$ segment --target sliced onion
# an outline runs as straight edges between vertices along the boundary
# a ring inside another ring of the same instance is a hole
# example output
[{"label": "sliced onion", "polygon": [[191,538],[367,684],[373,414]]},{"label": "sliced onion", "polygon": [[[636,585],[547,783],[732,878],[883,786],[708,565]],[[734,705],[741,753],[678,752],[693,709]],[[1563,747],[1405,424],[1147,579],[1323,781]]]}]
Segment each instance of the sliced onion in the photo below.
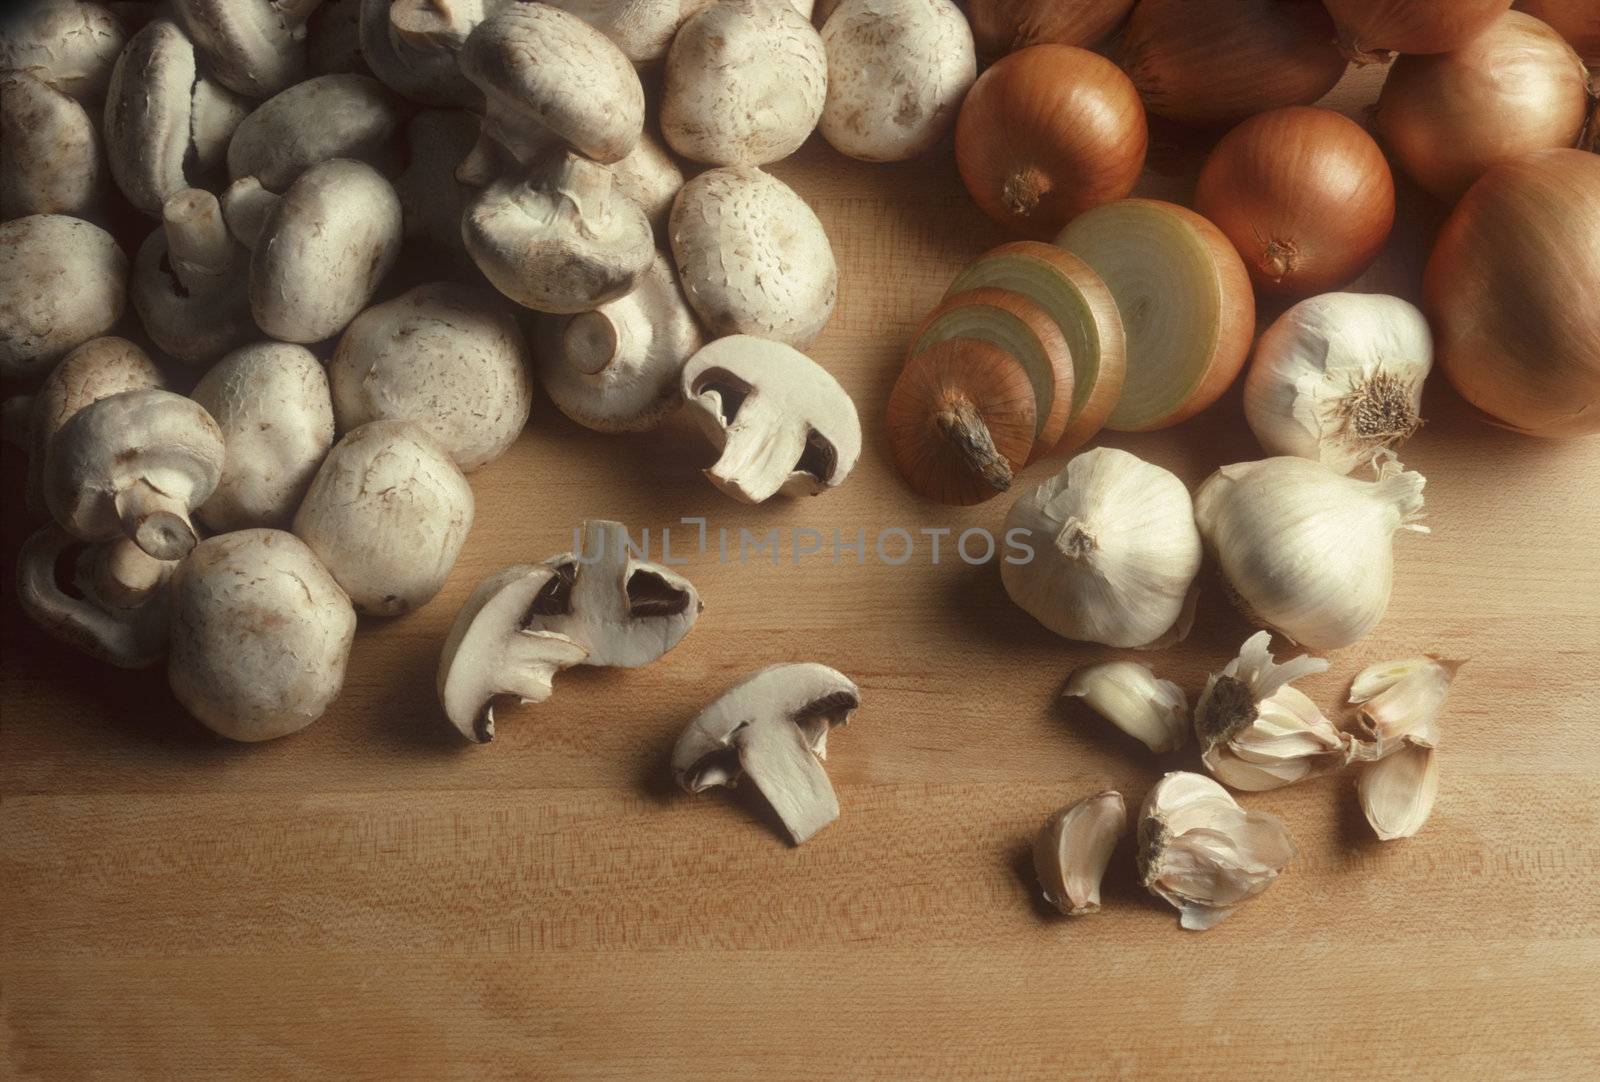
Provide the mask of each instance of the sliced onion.
[{"label": "sliced onion", "polygon": [[1494,162],[1540,149],[1576,146],[1589,110],[1584,66],[1572,49],[1551,27],[1521,12],[1507,12],[1485,32],[1455,52],[1426,56],[1405,56],[1396,61],[1379,96],[1374,128],[1404,172],[1435,197],[1453,202]]},{"label": "sliced onion", "polygon": [[967,0],[968,16],[979,55],[989,60],[1032,45],[1047,43],[1077,46],[1092,46],[1106,38],[1123,20],[1133,6],[1135,0]]},{"label": "sliced onion", "polygon": [[1271,108],[1315,102],[1335,86],[1348,65],[1334,43],[1333,23],[1316,0],[1142,0],[1135,9],[1122,43],[1122,63],[1150,111],[1177,122],[1205,126],[1230,124]]},{"label": "sliced onion", "polygon": [[1340,43],[1352,60],[1363,63],[1386,59],[1389,53],[1430,54],[1446,52],[1460,47],[1481,33],[1511,6],[1511,0],[1323,0],[1338,26]]},{"label": "sliced onion", "polygon": [[1562,36],[1591,68],[1600,67],[1600,4],[1593,0],[1520,0],[1514,7],[1546,22]]},{"label": "sliced onion", "polygon": [[1073,449],[1084,444],[1102,428],[1120,397],[1126,366],[1126,343],[1120,315],[1108,287],[1083,260],[1057,246],[1034,241],[1018,241],[997,248],[972,263],[956,278],[949,291],[953,294],[980,288],[998,288],[1022,294],[1032,300],[1057,323],[1070,350],[1074,371],[1074,393],[1066,429],[1056,448]]},{"label": "sliced onion", "polygon": [[940,342],[955,338],[969,338],[991,343],[1020,361],[1032,385],[1036,411],[1036,432],[1030,462],[1053,450],[1065,430],[1072,402],[1074,373],[1070,351],[1059,327],[1043,309],[1022,294],[996,289],[977,289],[946,297],[914,335],[908,357],[914,357]]},{"label": "sliced onion", "polygon": [[1056,242],[1088,263],[1108,286],[1119,307],[1127,341],[1127,374],[1119,402],[1106,423],[1111,430],[1141,431],[1170,427],[1200,412],[1221,396],[1245,364],[1254,334],[1255,306],[1248,273],[1234,247],[1214,224],[1188,208],[1154,200],[1132,199],[1098,208],[1079,217],[1064,230]]},{"label": "sliced onion", "polygon": [[1544,437],[1600,433],[1600,304],[1595,291],[1600,279],[1600,157],[1574,148],[1538,152],[1492,166],[1459,203],[1439,235],[1425,274],[1425,307],[1434,329],[1438,364],[1465,398],[1505,426]]}]

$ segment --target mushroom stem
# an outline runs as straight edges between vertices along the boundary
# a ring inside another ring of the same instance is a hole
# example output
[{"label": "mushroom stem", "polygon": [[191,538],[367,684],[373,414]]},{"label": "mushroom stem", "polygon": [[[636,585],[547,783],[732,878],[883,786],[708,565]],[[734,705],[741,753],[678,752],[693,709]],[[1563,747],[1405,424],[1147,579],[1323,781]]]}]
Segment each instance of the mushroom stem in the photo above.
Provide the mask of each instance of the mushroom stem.
[{"label": "mushroom stem", "polygon": [[568,363],[574,370],[587,375],[598,375],[614,362],[620,353],[621,333],[616,322],[605,313],[597,310],[579,314],[570,321],[564,332],[563,346]]},{"label": "mushroom stem", "polygon": [[257,177],[245,176],[236,181],[223,193],[221,208],[228,229],[239,243],[250,249],[254,248],[264,228],[267,218],[280,200],[280,196],[264,188]]},{"label": "mushroom stem", "polygon": [[125,533],[143,551],[158,560],[171,561],[184,558],[199,540],[187,516],[187,506],[184,500],[168,495],[141,477],[116,493],[116,509]]},{"label": "mushroom stem", "polygon": [[612,188],[613,178],[610,168],[573,154],[569,154],[552,170],[548,183],[550,189],[574,203],[581,217],[603,208]]},{"label": "mushroom stem", "polygon": [[123,537],[107,543],[92,550],[88,580],[89,590],[109,608],[128,609],[139,607],[165,580],[169,564],[148,554],[129,538]]},{"label": "mushroom stem", "polygon": [[163,219],[170,263],[179,280],[190,290],[202,290],[231,266],[234,246],[218,200],[207,190],[189,188],[176,193],[163,204]]},{"label": "mushroom stem", "polygon": [[999,492],[1009,489],[1014,476],[1011,465],[998,450],[980,413],[969,399],[962,397],[949,401],[933,418],[938,432],[956,451],[963,466],[992,491]]}]

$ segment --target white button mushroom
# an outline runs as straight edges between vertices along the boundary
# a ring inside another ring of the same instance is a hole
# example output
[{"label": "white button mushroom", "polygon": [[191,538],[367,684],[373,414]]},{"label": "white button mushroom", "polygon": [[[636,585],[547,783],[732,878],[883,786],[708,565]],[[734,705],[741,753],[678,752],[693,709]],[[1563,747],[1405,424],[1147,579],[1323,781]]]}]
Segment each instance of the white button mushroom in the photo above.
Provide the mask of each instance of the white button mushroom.
[{"label": "white button mushroom", "polygon": [[616,191],[606,166],[567,154],[533,184],[514,178],[494,183],[471,202],[461,225],[468,252],[490,282],[506,296],[527,308],[550,313],[581,313],[627,293],[650,264],[655,248],[650,224],[641,207]]},{"label": "white button mushroom", "polygon": [[100,210],[108,187],[96,124],[77,100],[25,73],[13,72],[0,77],[0,165],[0,220],[36,214],[64,214],[94,218]]},{"label": "white button mushroom", "polygon": [[808,19],[786,4],[757,0],[720,0],[696,12],[683,22],[668,54],[661,108],[661,127],[666,140],[675,151],[691,159],[717,165],[759,165],[781,160],[796,151],[816,128],[827,94],[828,64],[822,40]]},{"label": "white button mushroom", "polygon": [[827,235],[818,217],[791,188],[757,168],[724,168],[705,172],[685,183],[673,207],[669,228],[672,251],[689,301],[712,335],[753,334],[803,348],[819,335],[831,317],[837,298],[838,271]]},{"label": "white button mushroom", "polygon": [[326,456],[295,516],[293,531],[311,547],[360,612],[378,615],[400,615],[422,606],[439,592],[453,567],[472,524],[474,501],[466,479],[444,449],[417,425],[406,421],[380,420],[361,426],[343,437]]},{"label": "white button mushroom", "polygon": [[[124,537],[87,547],[54,523],[42,527],[23,544],[17,563],[17,603],[22,612],[46,634],[94,658],[122,668],[139,669],[155,664],[167,651],[169,616],[166,582],[178,564],[152,559]],[[72,558],[70,592],[61,585],[62,560]]]},{"label": "white button mushroom", "polygon": [[336,158],[308,168],[270,208],[253,247],[250,276],[250,308],[258,326],[265,334],[282,341],[306,344],[322,341],[338,333],[364,308],[395,261],[401,242],[401,211],[393,187],[371,165]]},{"label": "white button mushroom", "polygon": [[399,165],[399,138],[403,105],[383,84],[367,76],[352,74],[329,74],[305,80],[273,96],[245,117],[234,131],[228,147],[227,162],[231,178],[255,176],[266,189],[277,192],[287,189],[309,166],[338,157],[362,161],[391,176]]},{"label": "white button mushroom", "polygon": [[197,514],[208,527],[218,532],[265,526],[285,526],[290,522],[314,475],[335,440],[335,425],[327,375],[315,356],[301,346],[266,341],[237,348],[208,370],[190,396],[210,413],[222,433],[227,452],[220,480],[213,494],[200,507]]},{"label": "white button mushroom", "polygon": [[432,0],[360,0],[360,48],[362,57],[376,77],[407,98],[422,105],[483,107],[482,96],[458,67],[458,53],[472,30],[491,14],[509,5],[513,0],[452,0],[448,4]]},{"label": "white button mushroom", "polygon": [[686,3],[682,0],[549,0],[551,5],[573,13],[598,30],[614,43],[630,61],[636,64],[645,64],[661,59],[665,54],[685,14]]},{"label": "white button mushroom", "polygon": [[680,375],[685,362],[703,345],[703,337],[667,258],[658,252],[650,267],[631,292],[594,310],[555,323],[551,339],[540,352],[540,377],[547,392],[562,413],[583,426],[605,432],[643,431],[657,426],[666,415],[681,404]]},{"label": "white button mushroom", "polygon": [[21,12],[10,12],[0,26],[0,71],[22,71],[85,103],[95,102],[103,96],[114,65],[127,40],[122,25],[105,5],[74,0],[56,0],[28,5]]},{"label": "white button mushroom", "polygon": [[148,234],[136,257],[130,287],[131,299],[151,340],[164,352],[189,364],[209,363],[233,347],[255,336],[256,330],[249,307],[248,272],[249,252],[231,237],[217,199],[208,191],[190,188],[175,192],[162,207],[162,226]]},{"label": "white button mushroom", "polygon": [[41,373],[74,348],[105,333],[119,320],[126,304],[127,258],[107,231],[80,219],[59,215],[32,215],[0,223],[0,352],[0,379],[24,379]]},{"label": "white button mushroom", "polygon": [[952,0],[844,0],[828,19],[821,34],[828,57],[827,100],[818,126],[821,133],[839,152],[865,161],[896,161],[911,158],[929,149],[953,124],[964,97],[976,78],[975,46],[966,18]]},{"label": "white button mushroom", "polygon": [[494,697],[514,694],[525,704],[544,702],[551,696],[553,673],[581,662],[588,651],[567,635],[526,627],[525,616],[556,579],[557,571],[547,566],[516,565],[499,571],[479,584],[458,614],[444,646],[438,676],[438,695],[448,719],[468,739],[484,744],[495,736]]},{"label": "white button mushroom", "polygon": [[50,441],[44,471],[46,501],[54,517],[68,532],[85,541],[105,541],[125,534],[147,553],[160,560],[181,559],[198,541],[188,515],[209,497],[219,481],[225,448],[217,424],[202,407],[188,398],[161,389],[143,389],[108,396],[81,408]]},{"label": "white button mushroom", "polygon": [[194,42],[208,72],[231,91],[259,100],[276,94],[305,78],[304,19],[290,16],[294,3],[269,0],[169,0],[173,16]]},{"label": "white button mushroom", "polygon": [[172,633],[167,675],[173,692],[186,709],[210,729],[234,741],[264,741],[299,731],[322,715],[341,690],[357,619],[349,600],[308,547],[293,535],[278,530],[252,529],[217,536],[200,543],[180,567],[172,582]]},{"label": "white button mushroom", "polygon": [[433,282],[366,310],[347,328],[327,369],[339,428],[346,431],[379,419],[412,420],[436,439],[464,472],[471,472],[503,454],[517,439],[528,419],[533,399],[527,346],[519,327],[494,292],[451,282]]},{"label": "white button mushroom", "polygon": [[748,777],[782,821],[794,844],[802,844],[839,817],[839,803],[820,760],[825,759],[828,730],[846,722],[861,700],[857,686],[841,673],[817,663],[777,664],[745,677],[699,714],[680,737],[672,753],[672,769],[680,787],[694,794],[716,786],[733,786],[743,777]]},{"label": "white button mushroom", "polygon": [[804,354],[784,344],[747,336],[732,336],[711,342],[686,363],[681,379],[684,396],[701,428],[721,453],[718,461],[704,472],[712,483],[732,497],[755,505],[780,492],[814,495],[841,484],[859,459],[862,431],[853,401],[832,376]]}]

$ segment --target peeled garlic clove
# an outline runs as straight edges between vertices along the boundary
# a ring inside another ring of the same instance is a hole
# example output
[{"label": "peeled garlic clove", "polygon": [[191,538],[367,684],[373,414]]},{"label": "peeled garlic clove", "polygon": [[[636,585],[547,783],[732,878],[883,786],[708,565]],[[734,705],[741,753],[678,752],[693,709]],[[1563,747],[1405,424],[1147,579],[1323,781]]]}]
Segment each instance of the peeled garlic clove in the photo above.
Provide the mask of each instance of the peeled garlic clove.
[{"label": "peeled garlic clove", "polygon": [[1188,724],[1188,703],[1182,689],[1175,683],[1157,678],[1148,666],[1130,661],[1112,661],[1081,667],[1073,672],[1063,692],[1063,697],[1080,697],[1090,709],[1110,721],[1119,729],[1144,743],[1153,753],[1163,754],[1181,747],[1186,739]]},{"label": "peeled garlic clove", "polygon": [[1146,888],[1179,910],[1181,927],[1203,931],[1226,919],[1237,905],[1267,889],[1297,852],[1292,836],[1281,822],[1269,813],[1245,811],[1217,782],[1192,772],[1171,772],[1163,777],[1147,796],[1140,813],[1137,838],[1139,870]]},{"label": "peeled garlic clove", "polygon": [[1390,755],[1364,768],[1358,782],[1358,797],[1367,819],[1379,839],[1385,841],[1414,836],[1427,821],[1437,797],[1439,780],[1436,747],[1405,743]]},{"label": "peeled garlic clove", "polygon": [[1051,816],[1037,838],[1034,850],[1034,865],[1046,900],[1066,915],[1080,915],[1099,911],[1101,881],[1117,841],[1127,828],[1127,815],[1124,801],[1119,792],[1109,790],[1083,800]]},{"label": "peeled garlic clove", "polygon": [[1464,662],[1425,656],[1375,664],[1362,671],[1352,683],[1349,702],[1360,705],[1358,727],[1375,744],[1374,754],[1380,758],[1391,753],[1404,742],[1435,748],[1439,739],[1438,717],[1456,672]]}]

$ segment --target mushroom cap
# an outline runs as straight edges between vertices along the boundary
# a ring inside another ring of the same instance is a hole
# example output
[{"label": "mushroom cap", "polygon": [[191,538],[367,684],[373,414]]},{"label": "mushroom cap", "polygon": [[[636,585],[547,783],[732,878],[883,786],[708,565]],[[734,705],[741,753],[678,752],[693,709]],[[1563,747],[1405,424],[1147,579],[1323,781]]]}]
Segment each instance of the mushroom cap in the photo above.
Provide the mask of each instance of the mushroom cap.
[{"label": "mushroom cap", "polygon": [[126,257],[108,232],[81,219],[60,215],[32,215],[0,223],[0,346],[0,379],[21,379],[40,374],[74,348],[109,331],[125,310],[128,267]]},{"label": "mushroom cap", "polygon": [[610,166],[616,190],[641,205],[654,228],[664,231],[674,201],[685,182],[684,174],[672,157],[649,132],[645,132],[629,155]]},{"label": "mushroom cap", "polygon": [[305,78],[306,63],[304,37],[300,24],[288,19],[281,5],[268,0],[169,0],[174,17],[192,39],[210,74],[226,87],[251,99],[269,98]]},{"label": "mushroom cap", "polygon": [[67,214],[83,217],[97,213],[105,195],[106,178],[96,125],[79,101],[24,72],[9,72],[0,78],[0,143],[6,150],[0,157],[0,220],[36,214]]},{"label": "mushroom cap", "polygon": [[306,544],[286,531],[250,528],[213,537],[199,543],[174,576],[172,629],[168,676],[172,691],[187,710],[210,729],[234,741],[263,741],[296,732],[320,717],[339,694],[357,621],[349,600]]},{"label": "mushroom cap", "polygon": [[665,54],[685,14],[685,0],[547,0],[553,6],[570,12],[598,30],[616,45],[632,63],[641,64],[661,59]]},{"label": "mushroom cap", "polygon": [[359,74],[330,74],[311,78],[287,88],[256,107],[234,130],[226,152],[229,172],[234,179],[254,175],[268,191],[282,192],[310,166],[336,157],[362,161],[385,173],[393,172],[399,160],[398,134],[403,120],[403,103],[378,80]]},{"label": "mushroom cap", "polygon": [[761,0],[720,0],[687,17],[674,39],[667,59],[661,105],[661,128],[670,147],[687,158],[716,165],[761,165],[780,160],[795,152],[815,129],[827,96],[828,62],[821,38],[808,19],[787,4]]},{"label": "mushroom cap", "polygon": [[[169,607],[165,582],[177,565],[173,563],[156,564],[157,579],[143,604],[129,607],[114,606],[97,596],[80,571],[96,557],[93,549],[84,549],[80,541],[52,522],[40,528],[23,545],[17,557],[17,603],[22,612],[47,635],[101,661],[126,669],[141,669],[155,664],[168,650]],[[76,549],[75,592],[69,592],[60,585],[59,563]]]},{"label": "mushroom cap", "polygon": [[437,681],[440,700],[448,719],[466,738],[482,744],[495,738],[493,699],[499,695],[516,695],[524,703],[544,702],[552,693],[551,679],[554,672],[582,662],[588,651],[565,634],[528,628],[524,618],[558,574],[548,566],[517,565],[499,571],[478,584],[458,614],[444,645]]},{"label": "mushroom cap", "polygon": [[[70,533],[85,541],[106,541],[139,528],[139,545],[160,558],[173,558],[160,551],[170,544],[184,551],[194,540],[190,526],[165,518],[129,523],[128,499],[137,488],[155,489],[170,503],[190,512],[209,497],[220,479],[225,451],[221,430],[204,408],[187,397],[159,389],[140,389],[104,397],[78,410],[54,436],[47,451],[44,475],[46,502],[56,520]],[[164,536],[171,530],[189,530],[188,540]],[[142,536],[146,526],[161,536]]]},{"label": "mushroom cap", "polygon": [[524,627],[564,634],[588,650],[585,665],[632,668],[646,666],[675,647],[692,628],[704,606],[691,582],[659,565],[634,558],[625,526],[613,521],[591,520],[584,522],[580,552],[557,555],[543,562],[557,573],[524,617]]},{"label": "mushroom cap", "polygon": [[435,13],[450,23],[434,35],[402,35],[392,22],[395,0],[359,0],[361,6],[359,18],[360,54],[374,76],[407,99],[424,105],[482,107],[482,95],[461,72],[456,59],[463,37],[485,16],[485,9],[502,7],[506,0],[456,0]]},{"label": "mushroom cap", "polygon": [[461,72],[482,90],[486,103],[484,133],[523,163],[554,139],[603,164],[624,158],[639,140],[644,121],[643,86],[627,57],[606,37],[573,13],[544,4],[514,4],[497,12],[474,29],[459,52]]},{"label": "mushroom cap", "polygon": [[823,137],[841,153],[865,161],[895,161],[909,159],[929,149],[953,124],[966,93],[976,79],[976,57],[972,34],[964,15],[951,0],[844,0],[829,18],[822,32],[828,60],[827,100],[818,125]]},{"label": "mushroom cap", "polygon": [[644,209],[615,190],[607,167],[571,155],[557,164],[535,185],[516,178],[501,180],[484,189],[469,205],[462,222],[463,239],[472,258],[494,286],[517,303],[540,312],[581,313],[627,293],[650,264],[656,246]]},{"label": "mushroom cap", "polygon": [[401,243],[401,210],[394,189],[382,175],[365,163],[335,158],[307,168],[269,212],[253,251],[250,278],[251,311],[259,328],[274,339],[305,344],[322,341],[340,332],[366,305],[396,259]]},{"label": "mushroom cap", "polygon": [[340,430],[350,430],[377,419],[412,420],[436,439],[463,471],[470,472],[502,455],[516,440],[527,422],[533,401],[527,345],[515,320],[499,297],[488,290],[452,282],[432,282],[365,311],[348,326],[328,367],[335,412]]},{"label": "mushroom cap", "polygon": [[334,440],[335,428],[327,375],[318,359],[302,346],[263,341],[234,350],[207,371],[192,391],[192,398],[210,413],[221,431],[227,451],[219,484],[197,513],[206,525],[218,532],[288,524]]},{"label": "mushroom cap", "polygon": [[97,101],[104,93],[114,65],[127,39],[121,23],[104,5],[73,0],[55,0],[27,5],[22,12],[10,12],[0,24],[0,71],[23,71],[84,103]]},{"label": "mushroom cap", "polygon": [[650,267],[628,294],[556,324],[556,332],[539,353],[541,382],[557,407],[568,417],[587,428],[609,432],[650,430],[681,403],[680,376],[684,363],[703,345],[703,337],[666,256],[658,251]]},{"label": "mushroom cap", "polygon": [[838,271],[827,235],[815,213],[789,186],[756,168],[733,167],[708,170],[685,183],[673,206],[669,226],[671,246],[688,300],[712,335],[756,334],[802,348],[817,337],[830,319],[837,299]]},{"label": "mushroom cap", "polygon": [[749,503],[761,503],[779,492],[814,495],[841,483],[853,468],[861,452],[861,425],[853,402],[833,376],[805,355],[782,343],[738,334],[711,342],[685,364],[680,382],[685,400],[709,439],[721,452],[718,462],[705,471],[708,478],[728,495]]},{"label": "mushroom cap", "polygon": [[380,419],[346,433],[325,458],[295,516],[293,532],[306,542],[362,613],[398,616],[421,606],[438,594],[455,563],[473,522],[474,500],[466,479],[444,449],[420,427],[408,421]]}]

